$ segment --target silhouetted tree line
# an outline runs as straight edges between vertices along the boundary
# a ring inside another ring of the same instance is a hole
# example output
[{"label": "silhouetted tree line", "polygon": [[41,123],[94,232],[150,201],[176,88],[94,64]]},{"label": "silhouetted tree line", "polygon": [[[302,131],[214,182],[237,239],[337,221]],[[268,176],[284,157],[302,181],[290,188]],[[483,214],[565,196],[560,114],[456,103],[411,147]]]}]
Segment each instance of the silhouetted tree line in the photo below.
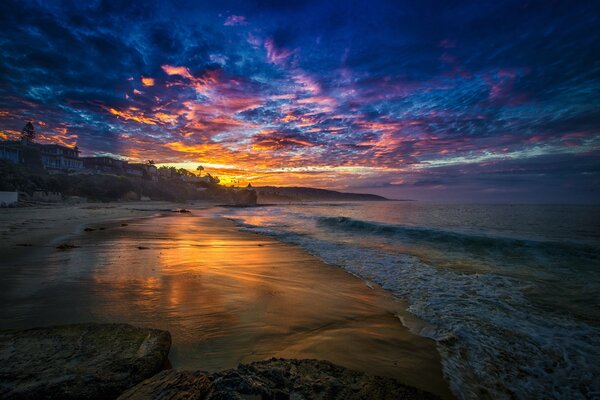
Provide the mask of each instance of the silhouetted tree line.
[{"label": "silhouetted tree line", "polygon": [[[154,200],[176,201],[199,200],[209,200],[233,204],[251,204],[256,202],[256,195],[252,193],[246,193],[219,185],[219,179],[209,176],[208,182],[191,183],[176,179],[162,179],[158,181],[129,177],[105,174],[94,174],[90,175],[82,174],[73,175],[65,174],[48,174],[47,172],[16,165],[0,159],[0,191],[18,191],[30,194],[36,191],[60,192],[65,197],[79,196],[94,201],[101,201],[134,200],[146,196]],[[177,170],[171,166],[179,175],[191,172],[182,169]]]}]

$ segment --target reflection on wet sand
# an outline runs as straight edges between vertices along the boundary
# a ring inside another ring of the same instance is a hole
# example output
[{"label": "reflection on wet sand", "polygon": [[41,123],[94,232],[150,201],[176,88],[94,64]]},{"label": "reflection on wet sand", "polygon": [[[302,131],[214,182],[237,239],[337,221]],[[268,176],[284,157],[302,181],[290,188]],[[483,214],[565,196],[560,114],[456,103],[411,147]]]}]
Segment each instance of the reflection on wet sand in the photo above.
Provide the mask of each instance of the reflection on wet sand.
[{"label": "reflection on wet sand", "polygon": [[80,247],[63,253],[53,252],[17,266],[5,288],[18,288],[1,295],[12,306],[3,308],[1,323],[12,327],[87,321],[115,321],[166,329],[173,334],[173,346],[170,358],[175,367],[191,369],[218,370],[246,362],[272,357],[286,357],[326,359],[347,367],[398,378],[404,382],[445,396],[449,394],[442,378],[439,358],[433,342],[410,334],[393,314],[401,311],[401,305],[380,289],[371,289],[363,282],[337,268],[328,266],[300,249],[263,237],[238,231],[226,220],[188,215],[179,215],[131,222],[125,227],[115,225],[105,230],[83,235],[75,239]]}]

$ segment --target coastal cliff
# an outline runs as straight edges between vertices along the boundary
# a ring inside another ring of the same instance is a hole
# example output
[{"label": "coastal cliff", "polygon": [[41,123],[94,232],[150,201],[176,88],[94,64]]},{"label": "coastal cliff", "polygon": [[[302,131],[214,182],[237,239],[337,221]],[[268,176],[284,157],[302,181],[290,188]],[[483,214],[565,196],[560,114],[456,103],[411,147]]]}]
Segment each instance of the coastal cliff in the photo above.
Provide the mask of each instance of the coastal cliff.
[{"label": "coastal cliff", "polygon": [[259,202],[275,202],[282,201],[286,202],[293,201],[386,201],[390,199],[384,197],[372,194],[354,193],[347,193],[330,190],[305,187],[285,187],[264,186],[253,188],[257,191]]}]

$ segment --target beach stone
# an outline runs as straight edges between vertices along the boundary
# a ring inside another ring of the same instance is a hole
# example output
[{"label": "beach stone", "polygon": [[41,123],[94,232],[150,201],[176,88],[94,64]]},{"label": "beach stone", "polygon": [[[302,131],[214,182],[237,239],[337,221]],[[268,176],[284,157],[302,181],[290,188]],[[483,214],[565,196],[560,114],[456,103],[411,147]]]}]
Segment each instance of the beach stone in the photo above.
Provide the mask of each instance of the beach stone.
[{"label": "beach stone", "polygon": [[115,398],[127,389],[162,370],[167,362],[171,341],[169,332],[153,329],[138,328],[125,324],[78,324],[22,330],[0,330],[0,399],[106,399]]},{"label": "beach stone", "polygon": [[[215,400],[236,399],[349,399],[438,399],[434,395],[402,384],[394,379],[374,376],[344,368],[325,361],[285,359],[273,359],[249,364],[242,364],[237,368],[215,373],[180,371],[175,370],[165,371],[143,382],[124,393],[118,400],[165,399],[174,399],[183,398]],[[175,397],[182,393],[185,397]]]},{"label": "beach stone", "polygon": [[163,399],[175,400],[184,399],[194,400],[205,399],[210,394],[212,386],[211,382],[208,376],[202,372],[198,372],[174,370],[165,370],[150,378],[144,381],[125,392],[117,399],[122,400]]}]

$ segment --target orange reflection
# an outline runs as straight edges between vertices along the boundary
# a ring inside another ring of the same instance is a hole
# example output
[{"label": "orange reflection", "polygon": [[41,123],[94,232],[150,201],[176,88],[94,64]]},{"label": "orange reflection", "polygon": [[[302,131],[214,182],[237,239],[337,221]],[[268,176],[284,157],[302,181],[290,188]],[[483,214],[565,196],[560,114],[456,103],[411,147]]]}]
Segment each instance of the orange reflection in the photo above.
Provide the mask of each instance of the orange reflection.
[{"label": "orange reflection", "polygon": [[93,239],[94,246],[83,246],[71,255],[86,252],[76,259],[78,272],[91,269],[93,278],[91,286],[85,293],[91,293],[90,307],[98,320],[120,321],[170,330],[173,340],[173,349],[170,356],[173,365],[179,368],[217,370],[233,367],[240,363],[272,357],[287,357],[328,359],[346,366],[360,369],[366,366],[380,374],[401,377],[417,384],[416,379],[423,374],[442,383],[437,358],[425,364],[418,353],[436,354],[433,343],[410,335],[393,313],[400,311],[399,305],[390,297],[369,288],[360,280],[336,268],[325,265],[300,249],[259,236],[240,232],[227,221],[191,215],[177,215],[131,223],[125,228],[113,227]]}]

